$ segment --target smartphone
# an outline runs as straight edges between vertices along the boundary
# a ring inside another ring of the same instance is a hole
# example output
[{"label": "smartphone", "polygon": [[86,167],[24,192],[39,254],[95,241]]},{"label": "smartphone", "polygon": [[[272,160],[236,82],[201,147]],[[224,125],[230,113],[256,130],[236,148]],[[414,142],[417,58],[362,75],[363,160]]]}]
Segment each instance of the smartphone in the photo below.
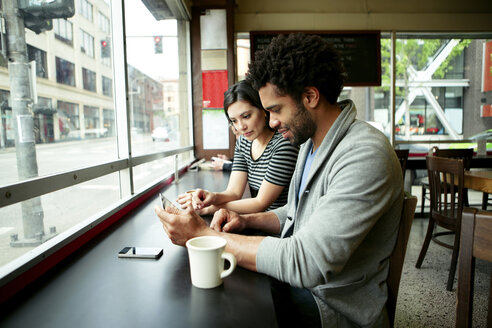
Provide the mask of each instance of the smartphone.
[{"label": "smartphone", "polygon": [[162,204],[162,206],[165,210],[166,207],[170,207],[177,210],[181,210],[180,206],[177,204],[172,202],[161,193],[159,193]]},{"label": "smartphone", "polygon": [[118,253],[118,257],[125,258],[133,258],[154,259],[158,259],[162,256],[163,252],[163,248],[159,248],[137,247],[125,247]]}]

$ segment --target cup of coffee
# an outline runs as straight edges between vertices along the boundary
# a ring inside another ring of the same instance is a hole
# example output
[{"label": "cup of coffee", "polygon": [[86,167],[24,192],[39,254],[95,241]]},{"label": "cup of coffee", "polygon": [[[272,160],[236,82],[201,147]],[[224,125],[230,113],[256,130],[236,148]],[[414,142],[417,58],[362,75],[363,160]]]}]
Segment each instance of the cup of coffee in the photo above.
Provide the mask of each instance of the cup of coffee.
[{"label": "cup of coffee", "polygon": [[[213,288],[222,284],[222,280],[233,272],[236,266],[236,259],[233,254],[224,251],[227,242],[224,238],[213,236],[202,236],[187,240],[186,246],[188,250],[190,266],[191,280],[193,285],[199,288]],[[224,260],[226,260],[230,263],[230,267],[226,271],[224,268]]]}]

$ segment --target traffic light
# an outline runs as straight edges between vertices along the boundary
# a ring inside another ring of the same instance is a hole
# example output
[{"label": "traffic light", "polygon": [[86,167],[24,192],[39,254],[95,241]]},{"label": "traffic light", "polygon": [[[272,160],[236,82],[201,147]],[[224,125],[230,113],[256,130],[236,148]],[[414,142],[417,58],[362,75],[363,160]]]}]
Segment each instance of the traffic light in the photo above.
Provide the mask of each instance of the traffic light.
[{"label": "traffic light", "polygon": [[101,57],[104,58],[110,58],[111,56],[110,51],[111,53],[110,46],[110,40],[108,39],[104,39],[100,41],[101,47]]},{"label": "traffic light", "polygon": [[154,36],[154,46],[155,54],[162,54],[163,52],[162,41],[162,37],[160,36]]},{"label": "traffic light", "polygon": [[18,0],[18,8],[25,13],[36,17],[40,21],[57,18],[69,18],[74,16],[75,11],[74,0],[49,0],[51,1],[43,0]]},{"label": "traffic light", "polygon": [[53,26],[52,21],[52,19],[47,19],[39,18],[30,14],[26,13],[24,15],[24,26],[37,34],[39,34],[42,32],[52,30]]}]

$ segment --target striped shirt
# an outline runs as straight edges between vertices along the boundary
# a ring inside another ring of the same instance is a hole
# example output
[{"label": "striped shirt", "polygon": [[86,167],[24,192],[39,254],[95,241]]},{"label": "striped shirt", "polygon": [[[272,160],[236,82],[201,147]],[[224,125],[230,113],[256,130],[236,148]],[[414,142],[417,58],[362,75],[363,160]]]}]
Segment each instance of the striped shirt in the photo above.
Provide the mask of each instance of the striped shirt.
[{"label": "striped shirt", "polygon": [[252,142],[241,136],[236,142],[232,171],[242,171],[247,172],[248,180],[252,197],[256,197],[263,180],[273,184],[285,187],[277,199],[269,206],[267,210],[271,210],[282,206],[287,203],[287,198],[290,181],[295,168],[299,148],[291,145],[289,139],[284,139],[280,133],[276,132],[271,139],[260,157],[255,160],[252,159],[251,150]]}]

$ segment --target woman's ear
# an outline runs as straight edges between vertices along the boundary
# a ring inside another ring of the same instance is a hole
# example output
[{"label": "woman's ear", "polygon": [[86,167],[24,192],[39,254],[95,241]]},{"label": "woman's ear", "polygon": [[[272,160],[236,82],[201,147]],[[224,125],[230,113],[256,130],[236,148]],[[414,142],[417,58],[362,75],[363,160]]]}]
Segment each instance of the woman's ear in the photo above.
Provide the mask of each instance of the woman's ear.
[{"label": "woman's ear", "polygon": [[319,90],[315,87],[313,86],[309,86],[311,87],[305,87],[302,96],[302,100],[306,108],[315,108],[318,106],[320,99],[320,95]]}]

